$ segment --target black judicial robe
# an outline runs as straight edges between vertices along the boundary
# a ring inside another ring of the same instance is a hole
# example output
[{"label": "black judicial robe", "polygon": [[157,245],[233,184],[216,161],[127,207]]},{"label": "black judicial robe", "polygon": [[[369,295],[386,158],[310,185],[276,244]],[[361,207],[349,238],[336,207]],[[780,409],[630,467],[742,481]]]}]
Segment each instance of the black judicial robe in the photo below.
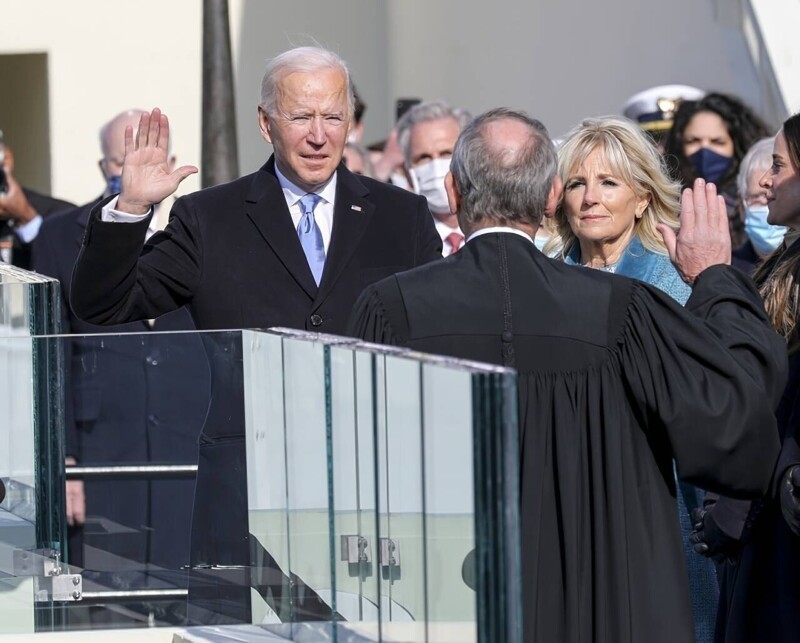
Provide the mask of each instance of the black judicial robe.
[{"label": "black judicial robe", "polygon": [[685,309],[650,285],[599,271],[590,271],[545,258],[528,239],[509,233],[491,233],[475,238],[450,258],[390,277],[364,290],[351,318],[350,333],[367,340],[496,364],[502,363],[502,334],[511,332],[518,381],[521,442],[521,513],[525,641],[670,642],[693,641],[692,612],[676,509],[673,457],[681,478],[702,487],[750,497],[767,489],[778,452],[778,436],[772,411],[786,379],[786,347],[770,328],[758,295],[748,277],[727,266],[711,267],[699,277]]}]

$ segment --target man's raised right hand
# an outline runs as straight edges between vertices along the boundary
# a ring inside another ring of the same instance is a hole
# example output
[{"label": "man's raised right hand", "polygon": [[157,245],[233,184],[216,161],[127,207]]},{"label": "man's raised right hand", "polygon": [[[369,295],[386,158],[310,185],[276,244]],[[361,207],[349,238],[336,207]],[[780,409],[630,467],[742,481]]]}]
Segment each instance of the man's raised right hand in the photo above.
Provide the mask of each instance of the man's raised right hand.
[{"label": "man's raised right hand", "polygon": [[199,170],[193,166],[182,166],[174,170],[170,169],[168,148],[169,136],[169,125],[167,117],[158,108],[154,108],[150,114],[145,113],[141,116],[135,142],[132,127],[127,127],[124,134],[125,148],[125,156],[122,173],[121,192],[115,209],[122,212],[141,215],[146,214],[154,204],[159,203],[176,191],[181,181]]}]

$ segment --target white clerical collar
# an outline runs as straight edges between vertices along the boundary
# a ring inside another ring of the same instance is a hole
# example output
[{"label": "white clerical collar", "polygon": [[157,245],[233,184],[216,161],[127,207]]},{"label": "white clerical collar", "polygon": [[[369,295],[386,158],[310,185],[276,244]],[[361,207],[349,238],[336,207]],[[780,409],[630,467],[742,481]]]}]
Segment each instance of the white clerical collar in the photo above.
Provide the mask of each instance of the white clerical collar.
[{"label": "white clerical collar", "polygon": [[[277,177],[287,203],[290,208],[296,204],[300,199],[308,193],[287,179],[280,171],[276,162],[274,168]],[[337,181],[337,172],[334,172],[328,182],[320,189],[313,192],[319,196],[327,203],[333,204],[335,200],[336,187]]]},{"label": "white clerical collar", "polygon": [[531,243],[534,243],[533,238],[528,234],[516,228],[505,226],[495,226],[491,227],[483,228],[473,232],[467,239],[467,243],[478,237],[483,235],[495,233],[506,233],[515,234],[526,239]]}]

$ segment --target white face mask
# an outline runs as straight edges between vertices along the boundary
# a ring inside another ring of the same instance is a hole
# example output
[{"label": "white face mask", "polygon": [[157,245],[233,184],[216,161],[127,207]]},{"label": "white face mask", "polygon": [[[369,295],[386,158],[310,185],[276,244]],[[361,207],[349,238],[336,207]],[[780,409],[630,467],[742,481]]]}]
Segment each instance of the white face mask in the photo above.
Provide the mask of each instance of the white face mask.
[{"label": "white face mask", "polygon": [[777,248],[783,240],[787,230],[785,227],[767,224],[768,206],[764,205],[762,206],[745,206],[745,230],[753,246],[758,253],[762,255],[768,255]]},{"label": "white face mask", "polygon": [[427,199],[429,208],[433,212],[441,214],[449,213],[449,206],[445,189],[444,180],[450,168],[450,158],[440,158],[410,169],[413,186],[415,191]]}]

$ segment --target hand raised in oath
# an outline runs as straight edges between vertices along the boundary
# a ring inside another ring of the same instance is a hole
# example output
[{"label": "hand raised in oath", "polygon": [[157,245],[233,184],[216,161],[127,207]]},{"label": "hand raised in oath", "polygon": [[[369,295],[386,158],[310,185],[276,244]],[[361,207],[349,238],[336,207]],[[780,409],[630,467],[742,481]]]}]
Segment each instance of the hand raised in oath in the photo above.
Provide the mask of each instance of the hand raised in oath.
[{"label": "hand raised in oath", "polygon": [[723,197],[717,194],[716,186],[701,179],[696,179],[693,188],[688,188],[683,191],[681,202],[680,228],[677,233],[663,223],[657,226],[663,238],[671,260],[685,281],[691,285],[702,271],[713,265],[731,263],[731,243],[726,205]]},{"label": "hand raised in oath", "polygon": [[167,116],[155,107],[150,114],[145,113],[141,117],[135,138],[131,126],[125,129],[125,156],[122,173],[121,191],[116,210],[132,214],[146,214],[153,204],[159,203],[176,191],[180,182],[190,175],[199,171],[195,166],[182,166],[174,170],[170,167],[168,146],[169,138],[169,125]]}]

